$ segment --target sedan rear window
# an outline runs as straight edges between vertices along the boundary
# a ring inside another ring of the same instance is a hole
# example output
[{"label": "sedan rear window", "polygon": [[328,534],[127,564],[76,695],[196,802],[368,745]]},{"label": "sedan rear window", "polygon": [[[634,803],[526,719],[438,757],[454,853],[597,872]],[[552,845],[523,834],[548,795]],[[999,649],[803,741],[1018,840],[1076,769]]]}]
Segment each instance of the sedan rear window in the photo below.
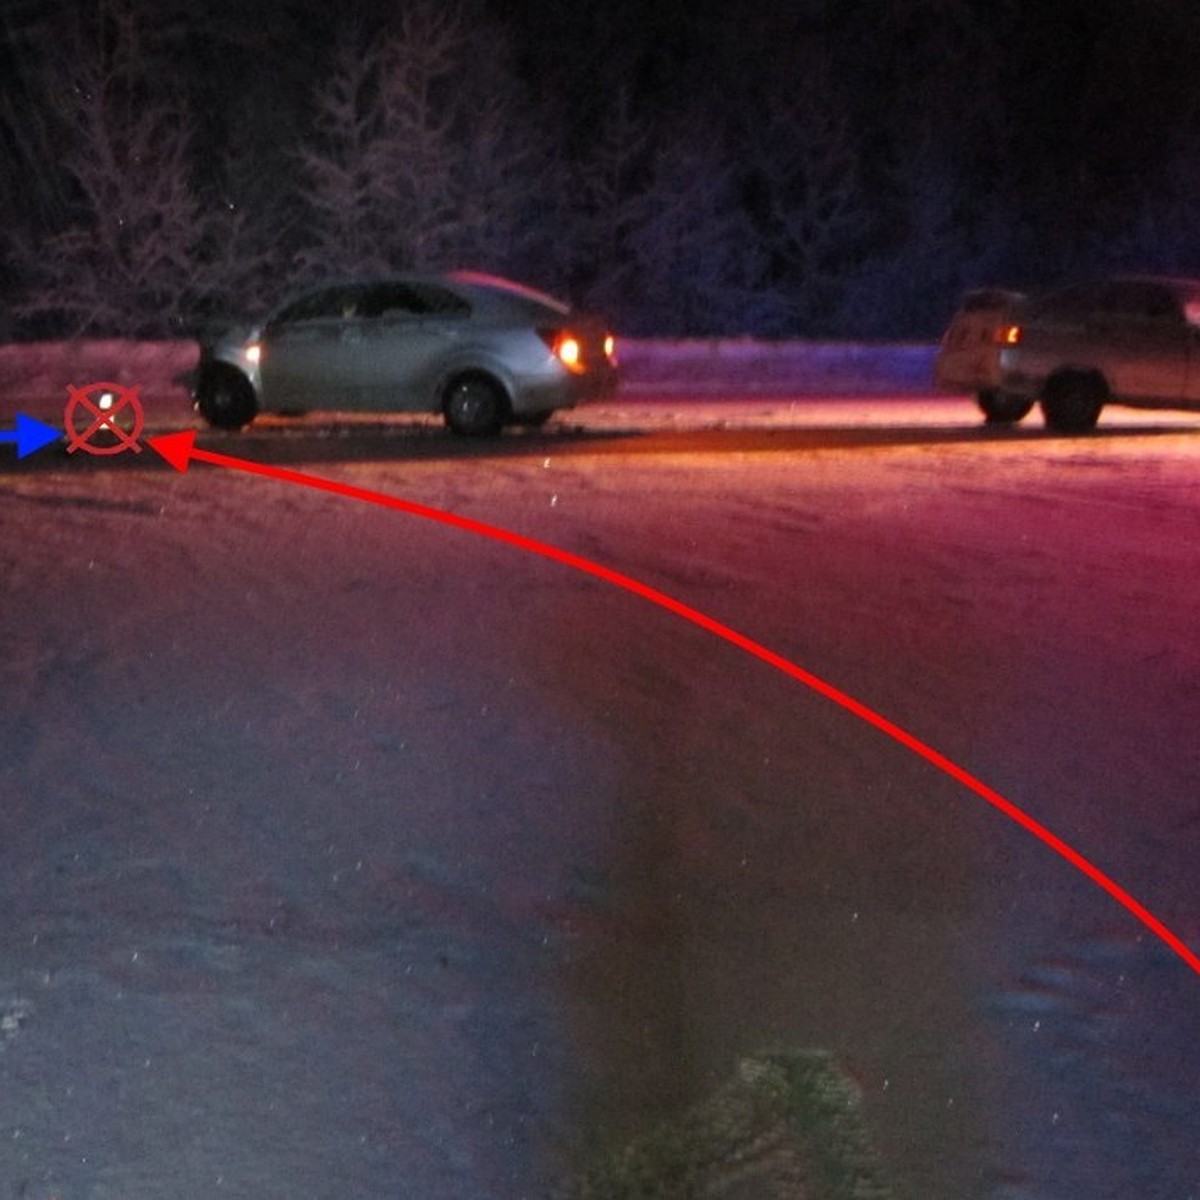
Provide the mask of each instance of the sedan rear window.
[{"label": "sedan rear window", "polygon": [[424,312],[424,305],[411,287],[405,284],[395,283],[386,283],[372,286],[367,292],[356,314],[360,317],[370,319],[385,316],[414,316]]},{"label": "sedan rear window", "polygon": [[468,316],[471,308],[466,302],[445,289],[420,281],[396,281],[372,285],[363,298],[356,315],[368,319],[383,317],[420,316]]},{"label": "sedan rear window", "polygon": [[423,307],[422,311],[432,315],[447,316],[468,316],[472,309],[466,300],[450,291],[433,283],[416,282],[411,285],[411,289]]}]

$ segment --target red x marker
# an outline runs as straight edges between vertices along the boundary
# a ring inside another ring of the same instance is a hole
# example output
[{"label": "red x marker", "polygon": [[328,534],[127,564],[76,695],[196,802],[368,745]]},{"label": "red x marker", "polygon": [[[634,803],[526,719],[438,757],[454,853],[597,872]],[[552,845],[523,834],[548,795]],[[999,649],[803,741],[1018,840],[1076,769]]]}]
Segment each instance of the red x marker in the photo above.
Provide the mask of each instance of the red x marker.
[{"label": "red x marker", "polygon": [[[127,388],[110,382],[98,382],[79,388],[68,385],[69,398],[64,415],[64,425],[68,440],[67,452],[72,454],[79,448],[92,455],[111,455],[130,450],[139,454],[142,448],[138,442],[144,424],[144,414],[138,395],[138,387]],[[83,421],[91,421],[81,432],[75,424],[76,415],[82,410]],[[110,435],[115,441],[99,443],[93,440],[102,434]],[[122,416],[120,424],[115,418]]]}]

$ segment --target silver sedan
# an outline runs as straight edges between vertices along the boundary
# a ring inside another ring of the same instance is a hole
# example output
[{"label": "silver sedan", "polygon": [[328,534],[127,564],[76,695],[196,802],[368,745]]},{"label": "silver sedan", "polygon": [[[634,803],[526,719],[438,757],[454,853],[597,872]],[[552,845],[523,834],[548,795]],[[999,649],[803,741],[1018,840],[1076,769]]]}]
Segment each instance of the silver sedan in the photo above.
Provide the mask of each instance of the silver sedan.
[{"label": "silver sedan", "polygon": [[213,342],[202,342],[194,396],[198,412],[213,426],[235,430],[249,424],[259,412],[296,413],[308,410],[439,412],[454,432],[471,436],[494,435],[506,424],[541,424],[553,411],[613,393],[617,385],[614,336],[599,322],[577,314],[566,304],[533,289],[493,276],[459,272],[331,284],[312,288],[284,302],[254,328],[228,331]]}]

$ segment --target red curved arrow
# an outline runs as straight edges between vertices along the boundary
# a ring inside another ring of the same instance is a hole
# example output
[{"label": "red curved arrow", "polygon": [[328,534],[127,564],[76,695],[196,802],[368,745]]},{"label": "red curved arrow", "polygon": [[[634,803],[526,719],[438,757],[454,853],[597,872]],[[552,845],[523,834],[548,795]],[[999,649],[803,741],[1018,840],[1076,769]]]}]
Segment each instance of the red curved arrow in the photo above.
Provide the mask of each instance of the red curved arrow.
[{"label": "red curved arrow", "polygon": [[186,471],[191,461],[196,460],[343,496],[464,530],[562,564],[616,586],[669,611],[763,661],[866,722],[922,758],[1011,819],[1084,874],[1117,901],[1199,975],[1200,957],[1159,919],[1093,863],[1012,802],[941,753],[859,701],[782,656],[702,612],[634,578],[554,546],[510,531],[408,500],[314,476],[196,448],[194,431],[148,438],[150,446],[180,472]]}]

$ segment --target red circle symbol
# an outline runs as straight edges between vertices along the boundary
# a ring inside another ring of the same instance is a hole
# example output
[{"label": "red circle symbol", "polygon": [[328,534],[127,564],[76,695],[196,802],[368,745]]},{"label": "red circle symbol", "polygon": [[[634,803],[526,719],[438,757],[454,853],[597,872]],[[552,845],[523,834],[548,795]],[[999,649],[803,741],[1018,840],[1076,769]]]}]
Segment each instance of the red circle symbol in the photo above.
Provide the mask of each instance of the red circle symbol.
[{"label": "red circle symbol", "polygon": [[[139,399],[137,386],[128,388],[109,382],[97,382],[78,388],[68,385],[69,398],[64,415],[64,426],[69,442],[66,452],[73,453],[79,448],[92,455],[113,455],[129,450],[139,454],[142,448],[138,441],[144,422],[144,413]],[[81,424],[75,424],[78,416]]]}]

